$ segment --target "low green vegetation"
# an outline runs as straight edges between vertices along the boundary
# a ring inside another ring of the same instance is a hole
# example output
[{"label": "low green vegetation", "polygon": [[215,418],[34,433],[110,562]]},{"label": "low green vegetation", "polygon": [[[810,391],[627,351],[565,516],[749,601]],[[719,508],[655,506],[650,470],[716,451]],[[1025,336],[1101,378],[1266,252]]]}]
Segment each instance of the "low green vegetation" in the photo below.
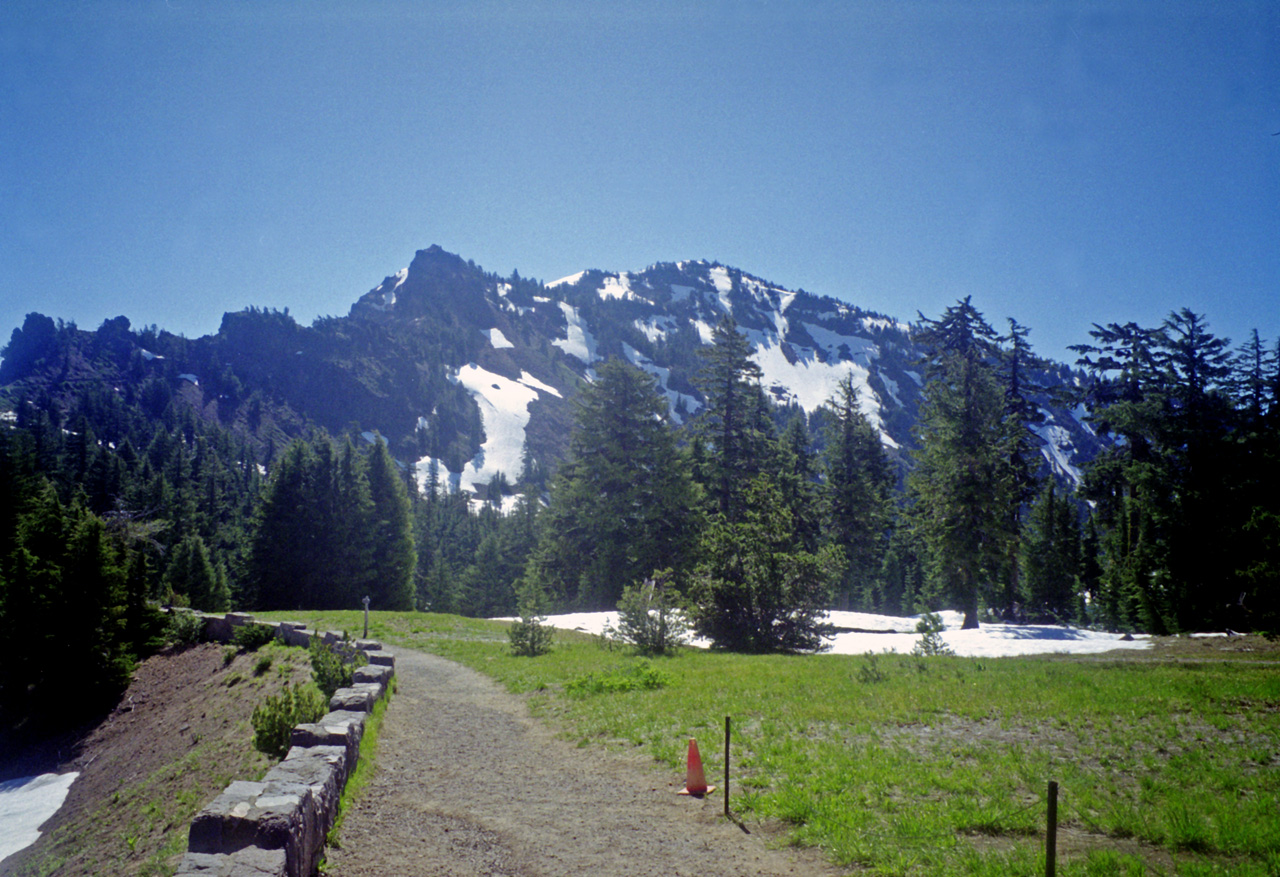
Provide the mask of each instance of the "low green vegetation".
[{"label": "low green vegetation", "polygon": [[[447,616],[374,612],[369,634],[392,644],[433,651],[481,670],[528,697],[532,709],[581,744],[645,749],[679,775],[688,737],[697,737],[709,774],[723,771],[723,721],[733,716],[732,811],[744,820],[783,823],[794,844],[819,846],[838,863],[884,874],[1042,874],[1047,783],[1059,785],[1059,875],[1186,874],[1276,875],[1280,860],[1280,674],[1265,661],[1216,660],[1170,661],[1045,657],[989,659],[899,655],[828,656],[744,655],[686,650],[668,658],[635,658],[627,648],[605,648],[598,637],[557,631],[554,650],[534,660],[511,656],[504,624]],[[357,612],[296,619],[333,629],[352,625]],[[649,674],[661,675],[661,685],[623,684]]]}]

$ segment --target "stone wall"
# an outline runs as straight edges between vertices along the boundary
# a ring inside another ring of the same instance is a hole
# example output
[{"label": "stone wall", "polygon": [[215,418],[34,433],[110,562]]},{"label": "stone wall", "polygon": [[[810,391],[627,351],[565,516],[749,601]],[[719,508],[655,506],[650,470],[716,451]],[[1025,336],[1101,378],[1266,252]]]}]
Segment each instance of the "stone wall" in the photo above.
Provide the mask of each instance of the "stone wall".
[{"label": "stone wall", "polygon": [[[175,877],[310,877],[317,872],[328,831],[333,827],[343,789],[355,767],[366,722],[376,702],[385,695],[394,674],[394,656],[375,641],[356,640],[354,646],[362,651],[370,663],[357,669],[352,687],[337,690],[329,704],[330,712],[316,722],[293,728],[289,753],[258,782],[234,781],[196,816],[190,828],[188,850]],[[203,614],[206,639],[228,643],[236,627],[247,624],[266,624],[242,613],[220,616]],[[308,647],[312,636],[301,622],[282,622],[270,625],[287,645]],[[341,641],[343,635],[327,631],[319,635],[326,644]]]}]

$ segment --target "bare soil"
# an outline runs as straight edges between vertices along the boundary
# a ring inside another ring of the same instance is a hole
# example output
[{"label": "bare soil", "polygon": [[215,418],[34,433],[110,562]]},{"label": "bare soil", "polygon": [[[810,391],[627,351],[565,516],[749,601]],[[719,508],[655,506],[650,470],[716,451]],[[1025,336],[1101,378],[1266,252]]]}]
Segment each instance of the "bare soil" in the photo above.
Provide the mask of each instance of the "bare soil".
[{"label": "bare soil", "polygon": [[60,810],[41,827],[42,834],[35,844],[0,862],[0,875],[123,875],[172,874],[184,852],[191,817],[233,779],[260,776],[270,762],[253,748],[249,715],[266,695],[278,691],[285,681],[307,677],[305,654],[299,651],[297,663],[279,659],[267,673],[254,675],[259,654],[239,654],[228,664],[223,645],[210,644],[167,651],[142,662],[117,707],[98,724],[22,750],[0,754],[0,779],[54,772],[79,771]]}]

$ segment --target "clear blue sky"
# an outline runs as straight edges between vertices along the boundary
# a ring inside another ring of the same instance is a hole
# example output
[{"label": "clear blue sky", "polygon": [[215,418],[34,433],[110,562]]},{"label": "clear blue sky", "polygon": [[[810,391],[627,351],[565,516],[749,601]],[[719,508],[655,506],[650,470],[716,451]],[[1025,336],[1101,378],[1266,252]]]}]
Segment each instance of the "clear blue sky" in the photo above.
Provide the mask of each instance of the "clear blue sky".
[{"label": "clear blue sky", "polygon": [[300,321],[346,312],[353,301],[434,242],[493,271],[550,280],[587,268],[637,271],[654,262],[704,258],[902,318],[934,315],[967,294],[998,329],[1010,315],[1029,327],[1038,351],[1062,359],[1096,321],[1154,324],[1184,305],[1207,315],[1213,331],[1241,342],[1252,327],[1271,341],[1280,333],[1280,135],[1280,3],[1268,2],[737,2],[255,2],[8,0],[0,10],[0,344],[31,309],[93,328],[116,314],[194,337],[217,330],[222,313],[252,304],[289,309]]}]

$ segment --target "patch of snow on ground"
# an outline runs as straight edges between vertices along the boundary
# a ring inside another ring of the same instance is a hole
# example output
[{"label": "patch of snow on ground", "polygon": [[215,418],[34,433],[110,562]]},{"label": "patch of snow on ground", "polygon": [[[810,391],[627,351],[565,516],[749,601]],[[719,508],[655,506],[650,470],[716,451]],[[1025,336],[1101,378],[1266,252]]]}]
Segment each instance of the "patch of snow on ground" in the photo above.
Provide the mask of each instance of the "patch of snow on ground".
[{"label": "patch of snow on ground", "polygon": [[814,341],[825,348],[834,356],[838,354],[841,346],[847,346],[851,355],[855,359],[861,359],[863,365],[869,365],[871,360],[879,356],[879,348],[875,343],[869,340],[855,336],[847,336],[813,324],[805,323],[804,327]]},{"label": "patch of snow on ground", "polygon": [[[529,418],[528,405],[538,398],[538,390],[524,381],[515,381],[470,363],[449,379],[471,392],[480,410],[486,440],[476,457],[467,463],[460,474],[450,474],[436,461],[439,479],[454,489],[474,492],[476,485],[487,484],[500,472],[514,480],[522,470],[525,431]],[[420,488],[424,490],[433,458],[425,457],[415,465]]]},{"label": "patch of snow on ground", "polygon": [[563,350],[566,354],[578,358],[585,364],[590,364],[598,360],[595,340],[579,316],[576,308],[561,301],[559,305],[567,322],[567,339],[555,339],[551,343]]},{"label": "patch of snow on ground", "polygon": [[645,300],[633,291],[630,284],[630,275],[625,273],[617,276],[607,276],[602,287],[598,291],[598,296],[602,299],[627,299],[641,301]]},{"label": "patch of snow on ground", "polygon": [[726,267],[712,267],[709,272],[711,280],[719,296],[722,308],[725,313],[732,313],[732,307],[729,297],[732,287],[732,280]]},{"label": "patch of snow on ground", "polygon": [[582,279],[586,272],[582,271],[559,279],[544,285],[548,288],[554,288],[563,285],[573,285]]},{"label": "patch of snow on ground", "polygon": [[484,331],[491,345],[496,349],[513,348],[514,344],[507,339],[500,329],[495,327]]},{"label": "patch of snow on ground", "polygon": [[519,382],[527,386],[540,391],[545,392],[558,398],[563,398],[562,394],[555,388],[539,380],[527,372],[522,370]]},{"label": "patch of snow on ground", "polygon": [[[957,612],[946,611],[939,613],[947,627],[940,636],[957,655],[963,657],[1006,657],[1041,654],[1093,654],[1118,649],[1147,650],[1151,645],[1150,637],[1138,636],[1130,641],[1122,640],[1123,635],[1048,625],[984,624],[975,630],[959,630],[963,617]],[[862,613],[832,611],[826,619],[838,628],[850,629],[825,641],[832,647],[825,654],[861,655],[868,652],[909,654],[921,637],[914,629],[920,617],[895,617]],[[606,623],[616,627],[618,620],[617,612],[577,613],[549,616],[546,623],[557,628],[600,634]],[[694,639],[690,645],[707,648],[709,642]]]},{"label": "patch of snow on ground", "polygon": [[670,286],[672,294],[672,302],[676,302],[686,300],[695,291],[694,287],[682,285],[676,285],[674,284]]},{"label": "patch of snow on ground", "polygon": [[670,369],[658,366],[636,349],[623,342],[623,353],[630,363],[658,379],[659,388],[666,396],[669,406],[669,415],[676,425],[683,425],[683,418],[677,413],[676,408],[680,401],[684,401],[687,411],[691,413],[695,412],[701,407],[701,403],[694,397],[669,389],[667,384],[669,377]]},{"label": "patch of snow on ground", "polygon": [[669,317],[657,317],[644,320],[634,320],[633,325],[652,343],[657,343],[665,339],[667,333],[676,330],[675,322]]},{"label": "patch of snow on ground", "polygon": [[77,771],[64,774],[46,774],[0,782],[0,861],[34,843],[40,835],[39,826],[55,814],[65,799],[71,785],[78,776]]}]

